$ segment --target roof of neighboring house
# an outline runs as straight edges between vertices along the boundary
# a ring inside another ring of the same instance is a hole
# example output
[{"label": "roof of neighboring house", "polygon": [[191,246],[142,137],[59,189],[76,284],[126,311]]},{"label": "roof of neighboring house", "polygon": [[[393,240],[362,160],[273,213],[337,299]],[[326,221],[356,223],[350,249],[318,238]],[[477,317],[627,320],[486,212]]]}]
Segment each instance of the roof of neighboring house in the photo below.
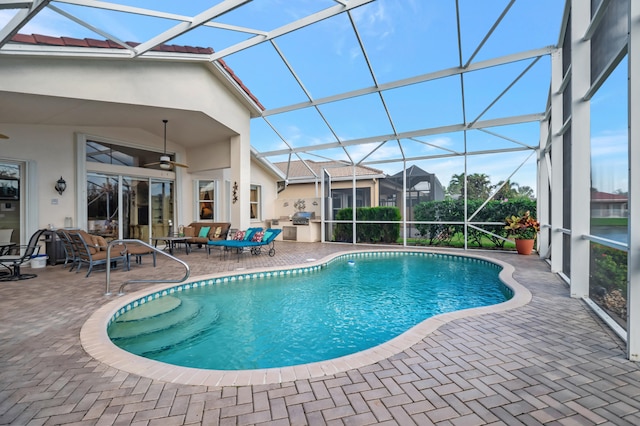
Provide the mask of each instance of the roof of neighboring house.
[{"label": "roof of neighboring house", "polygon": [[[322,178],[322,168],[328,169],[329,173],[334,180],[342,180],[351,179],[353,175],[353,166],[346,165],[342,162],[336,161],[326,161],[318,162],[311,160],[300,161],[300,160],[288,162],[277,162],[273,164],[286,174],[288,169],[288,177],[289,181],[314,181],[317,177]],[[356,166],[356,179],[366,179],[381,178],[385,177],[384,171],[365,166]]]},{"label": "roof of neighboring house", "polygon": [[417,166],[413,165],[406,169],[406,173],[403,174],[402,170],[394,175],[388,176],[388,179],[384,183],[385,185],[389,185],[401,188],[404,174],[406,174],[407,182],[407,187],[416,190],[424,190],[424,185],[421,186],[421,182],[434,180],[434,184],[438,187],[442,186],[437,176],[424,170]]},{"label": "roof of neighboring house", "polygon": [[628,195],[624,194],[616,194],[597,191],[591,191],[591,200],[597,202],[628,202]]},{"label": "roof of neighboring house", "polygon": [[[23,44],[41,45],[48,46],[75,47],[117,49],[125,49],[124,47],[110,40],[101,40],[86,38],[81,39],[68,37],[55,37],[37,34],[17,34],[12,37],[11,42]],[[193,54],[210,55],[214,53],[213,48],[161,44],[151,49],[152,51],[161,52]],[[255,103],[261,110],[265,109],[254,94],[246,87],[242,81],[222,59],[216,60],[229,75],[238,85]],[[137,46],[141,43],[131,42],[124,42],[133,48]]]}]

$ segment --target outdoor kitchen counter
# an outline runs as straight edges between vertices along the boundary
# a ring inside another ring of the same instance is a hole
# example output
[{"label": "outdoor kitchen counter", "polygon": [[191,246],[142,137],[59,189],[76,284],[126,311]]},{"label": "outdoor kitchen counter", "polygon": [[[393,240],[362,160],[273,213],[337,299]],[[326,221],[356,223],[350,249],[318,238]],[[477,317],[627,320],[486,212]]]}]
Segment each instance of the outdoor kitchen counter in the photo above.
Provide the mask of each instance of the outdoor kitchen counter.
[{"label": "outdoor kitchen counter", "polygon": [[307,225],[294,225],[292,220],[280,219],[277,224],[272,224],[271,228],[278,229],[282,229],[282,232],[276,238],[276,240],[280,240],[304,242],[319,242],[321,234],[321,221],[318,219],[311,219]]}]

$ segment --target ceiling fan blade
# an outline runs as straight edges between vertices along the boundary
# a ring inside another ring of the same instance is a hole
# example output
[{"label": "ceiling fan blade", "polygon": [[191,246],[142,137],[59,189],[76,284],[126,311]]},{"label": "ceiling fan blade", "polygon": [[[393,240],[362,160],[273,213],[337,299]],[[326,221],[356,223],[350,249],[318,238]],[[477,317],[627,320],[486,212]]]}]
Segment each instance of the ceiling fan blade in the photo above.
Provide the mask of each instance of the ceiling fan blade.
[{"label": "ceiling fan blade", "polygon": [[8,136],[4,134],[0,133],[0,139],[9,139],[9,136]]},{"label": "ceiling fan blade", "polygon": [[150,163],[147,163],[142,166],[145,167],[153,166],[161,164],[161,162],[154,162]]},{"label": "ceiling fan blade", "polygon": [[169,163],[175,166],[186,168],[188,168],[188,165],[182,164],[183,163],[178,163],[174,161],[169,161]]}]

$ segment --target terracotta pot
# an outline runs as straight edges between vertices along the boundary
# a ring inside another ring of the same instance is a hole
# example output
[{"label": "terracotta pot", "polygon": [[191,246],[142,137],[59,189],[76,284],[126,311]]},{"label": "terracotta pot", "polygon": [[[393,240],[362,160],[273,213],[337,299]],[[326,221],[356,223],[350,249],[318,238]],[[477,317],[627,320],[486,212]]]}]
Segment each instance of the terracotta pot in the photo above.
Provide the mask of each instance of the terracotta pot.
[{"label": "terracotta pot", "polygon": [[517,249],[518,254],[526,255],[530,255],[532,253],[534,245],[535,240],[533,239],[515,239],[516,251]]}]

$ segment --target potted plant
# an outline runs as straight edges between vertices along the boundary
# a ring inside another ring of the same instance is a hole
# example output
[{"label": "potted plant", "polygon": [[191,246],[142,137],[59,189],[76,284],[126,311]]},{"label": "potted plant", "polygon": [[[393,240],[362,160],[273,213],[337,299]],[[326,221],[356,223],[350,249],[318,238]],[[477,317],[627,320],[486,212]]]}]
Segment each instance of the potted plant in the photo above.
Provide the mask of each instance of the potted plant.
[{"label": "potted plant", "polygon": [[505,228],[514,239],[515,240],[516,248],[519,254],[531,254],[538,233],[540,229],[540,225],[538,221],[530,215],[530,211],[528,211],[521,215],[508,217],[504,220],[506,224]]}]

